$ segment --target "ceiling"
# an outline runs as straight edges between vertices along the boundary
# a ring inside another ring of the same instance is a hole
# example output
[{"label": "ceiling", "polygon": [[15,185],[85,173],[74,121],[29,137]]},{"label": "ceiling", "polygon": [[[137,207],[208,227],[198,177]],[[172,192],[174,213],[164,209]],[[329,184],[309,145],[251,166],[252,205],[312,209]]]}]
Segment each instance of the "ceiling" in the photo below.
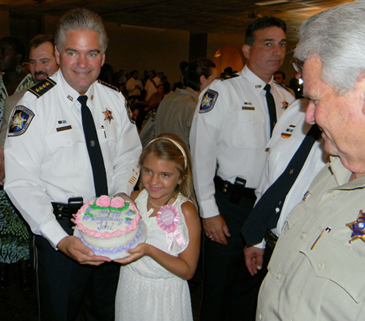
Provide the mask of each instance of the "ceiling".
[{"label": "ceiling", "polygon": [[337,5],[352,1],[330,0],[310,0],[306,1],[296,0],[290,0],[285,3],[262,6],[256,4],[264,0],[249,1],[245,0],[0,0],[0,11],[9,11],[10,15],[33,17],[46,15],[53,16],[60,16],[71,8],[80,7],[85,7],[100,14],[104,21],[113,22],[122,25],[128,25],[153,28],[184,30],[199,33],[228,33],[239,34],[244,32],[248,24],[257,18],[266,15],[271,15],[283,19],[287,24],[287,40],[296,42],[300,25],[309,17],[316,13]]}]

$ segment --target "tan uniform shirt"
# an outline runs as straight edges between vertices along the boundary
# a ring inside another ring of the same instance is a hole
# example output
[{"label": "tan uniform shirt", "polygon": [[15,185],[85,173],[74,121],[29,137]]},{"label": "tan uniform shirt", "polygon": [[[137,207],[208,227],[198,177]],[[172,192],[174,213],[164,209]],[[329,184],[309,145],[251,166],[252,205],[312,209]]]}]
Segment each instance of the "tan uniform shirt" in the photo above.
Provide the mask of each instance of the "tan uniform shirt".
[{"label": "tan uniform shirt", "polygon": [[[260,290],[256,320],[297,320],[304,321],[365,320],[365,243],[359,239],[349,244],[352,232],[346,224],[356,220],[360,210],[365,210],[365,176],[349,182],[351,172],[345,168],[338,157],[331,157],[331,163],[325,166],[312,183],[304,199],[289,215],[269,265],[269,271]],[[329,227],[330,232],[321,233]]]}]

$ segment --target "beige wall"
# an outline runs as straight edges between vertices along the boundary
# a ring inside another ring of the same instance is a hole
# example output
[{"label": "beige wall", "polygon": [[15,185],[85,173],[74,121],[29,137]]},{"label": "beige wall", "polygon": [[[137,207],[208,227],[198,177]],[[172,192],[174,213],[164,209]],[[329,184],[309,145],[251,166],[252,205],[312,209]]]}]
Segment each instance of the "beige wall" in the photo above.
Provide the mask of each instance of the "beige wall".
[{"label": "beige wall", "polygon": [[[142,77],[144,69],[148,71],[152,69],[157,72],[163,71],[168,78],[171,86],[180,79],[179,63],[183,60],[188,60],[189,44],[189,32],[173,30],[163,30],[147,28],[121,27],[114,23],[105,23],[106,30],[109,38],[109,45],[106,54],[106,63],[112,65],[115,71],[122,69],[127,73],[135,69],[139,71],[139,76]],[[45,18],[45,32],[54,34],[58,23],[58,18],[49,16]]]},{"label": "beige wall", "polygon": [[[113,66],[115,72],[122,68],[126,73],[136,68],[142,77],[144,70],[149,70],[154,69],[156,72],[163,71],[167,76],[171,86],[180,79],[179,63],[184,60],[189,61],[189,43],[190,33],[186,31],[170,30],[162,30],[150,28],[145,28],[121,26],[115,23],[105,23],[110,42],[106,55],[106,62]],[[11,30],[11,36],[17,36],[26,43],[34,36],[41,31],[47,34],[54,34],[60,17],[45,16],[42,23],[32,21],[19,23],[16,18],[9,18],[8,12],[0,11],[0,35],[5,36],[9,35]],[[244,34],[229,34],[217,33],[208,35],[207,44],[207,57],[212,60],[217,50],[226,45],[231,45],[237,48],[236,59],[240,62],[229,63],[229,61],[220,61],[223,69],[229,65],[235,70],[239,70],[245,61],[243,57],[241,49],[244,42]],[[287,84],[294,75],[294,71],[289,62],[292,54],[288,54],[285,62],[281,69],[287,74]],[[288,44],[288,51],[293,45],[295,44]],[[28,25],[28,28],[23,27]]]}]

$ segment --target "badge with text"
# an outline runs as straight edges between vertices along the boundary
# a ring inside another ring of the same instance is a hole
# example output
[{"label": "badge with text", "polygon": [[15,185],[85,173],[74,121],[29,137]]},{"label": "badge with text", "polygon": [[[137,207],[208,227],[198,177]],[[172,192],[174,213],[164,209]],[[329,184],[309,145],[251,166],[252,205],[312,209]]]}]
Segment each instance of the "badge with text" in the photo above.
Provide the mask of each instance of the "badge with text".
[{"label": "badge with text", "polygon": [[364,210],[360,210],[359,214],[356,220],[350,223],[346,224],[352,231],[351,238],[349,242],[350,243],[358,239],[360,239],[365,242],[365,213],[362,211]]},{"label": "badge with text", "polygon": [[178,230],[178,225],[180,221],[179,211],[174,206],[170,205],[166,205],[161,208],[157,214],[156,218],[158,226],[166,232],[166,239],[168,247],[168,251],[171,251],[173,246],[174,239],[181,249],[185,244],[185,242]]},{"label": "badge with text", "polygon": [[12,137],[19,136],[25,133],[31,122],[34,117],[34,113],[31,110],[24,106],[20,105],[19,105],[15,107],[15,108],[9,127],[8,137]]}]

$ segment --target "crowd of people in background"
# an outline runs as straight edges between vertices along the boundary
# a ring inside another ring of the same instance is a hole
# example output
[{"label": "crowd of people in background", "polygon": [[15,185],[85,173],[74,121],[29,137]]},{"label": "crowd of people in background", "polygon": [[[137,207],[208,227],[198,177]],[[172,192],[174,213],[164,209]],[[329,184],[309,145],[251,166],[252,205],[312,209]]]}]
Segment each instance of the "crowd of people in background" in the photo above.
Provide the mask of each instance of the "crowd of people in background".
[{"label": "crowd of people in background", "polygon": [[[359,239],[365,242],[363,198],[365,165],[362,161],[365,121],[364,112],[365,78],[364,47],[357,39],[365,31],[364,0],[360,0],[314,15],[304,23],[293,61],[297,77],[286,86],[284,72],[280,71],[286,52],[286,23],[276,17],[261,17],[247,27],[242,51],[247,63],[240,72],[228,66],[219,74],[214,62],[205,57],[177,63],[182,78],[171,86],[164,71],[145,70],[140,78],[138,71],[117,71],[104,61],[108,40],[100,16],[86,9],[72,9],[61,18],[55,37],[39,35],[30,42],[29,65],[21,66],[26,58],[24,45],[15,37],[0,38],[0,180],[6,175],[5,188],[0,183],[0,288],[7,288],[9,266],[18,263],[22,289],[29,290],[30,236],[34,235],[38,258],[39,309],[42,320],[74,320],[83,303],[86,320],[166,320],[193,321],[188,282],[194,275],[202,248],[203,284],[200,321],[308,320],[362,320],[364,316],[364,247]],[[137,205],[147,226],[146,241],[127,251],[128,257],[114,260],[96,253],[75,237],[70,224],[76,198],[79,205],[101,195],[118,196]],[[171,234],[157,222],[166,208],[173,212],[176,229]],[[343,78],[344,70],[327,52],[340,57],[349,70],[347,79]],[[347,45],[341,47],[331,41],[337,37]],[[349,45],[358,46],[348,55]],[[358,26],[359,35],[352,35]]]}]

